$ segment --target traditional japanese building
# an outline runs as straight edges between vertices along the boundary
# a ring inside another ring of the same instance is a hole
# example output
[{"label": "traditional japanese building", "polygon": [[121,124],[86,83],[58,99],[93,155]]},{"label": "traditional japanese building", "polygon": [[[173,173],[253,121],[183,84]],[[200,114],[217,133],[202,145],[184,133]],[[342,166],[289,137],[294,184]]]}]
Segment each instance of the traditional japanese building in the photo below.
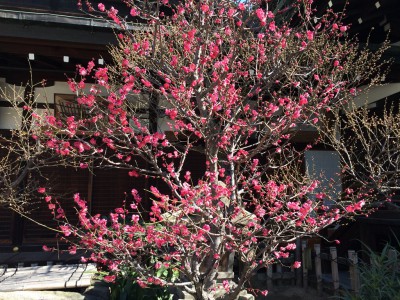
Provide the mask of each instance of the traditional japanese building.
[{"label": "traditional japanese building", "polygon": [[[49,107],[55,114],[62,113],[63,109],[77,109],[76,105],[64,105],[75,102],[75,97],[68,87],[67,77],[75,77],[76,65],[80,64],[86,66],[92,59],[98,67],[104,65],[111,60],[106,47],[115,41],[115,36],[108,22],[93,19],[79,11],[75,1],[34,0],[36,1],[0,1],[0,87],[10,92],[15,91],[23,97],[32,92],[28,85],[35,84],[33,92],[36,99],[36,108],[38,112]],[[77,171],[71,168],[61,168],[46,171],[54,183],[54,188],[62,194],[65,199],[70,198],[73,192],[80,192],[89,202],[94,196],[101,201],[94,204],[100,212],[106,212],[114,206],[112,195],[120,195],[120,202],[127,188],[125,177],[116,170],[111,178],[103,171],[94,176],[86,170]],[[54,241],[54,233],[20,217],[6,208],[0,208],[0,247],[2,252],[19,245],[20,249],[36,248],[45,242],[47,237]],[[0,128],[3,132],[20,127],[20,116],[11,108],[9,103],[3,100],[0,103]],[[31,206],[31,217],[50,225],[49,213],[44,204],[39,201]],[[117,1],[106,1],[107,5],[113,2],[113,6],[120,6]],[[67,208],[71,208],[71,201],[64,201]]]},{"label": "traditional japanese building", "polygon": [[[92,60],[99,68],[111,61],[107,47],[116,41],[115,33],[111,25],[103,20],[95,19],[80,11],[75,1],[42,0],[28,1],[8,1],[0,0],[0,88],[7,91],[12,96],[27,97],[32,93],[31,86],[35,85],[32,96],[36,99],[35,110],[39,113],[49,108],[54,114],[78,115],[82,112],[76,101],[76,97],[67,84],[67,78],[76,78],[76,65],[86,66]],[[72,198],[73,194],[79,192],[82,198],[87,200],[92,213],[107,214],[129,197],[130,189],[149,190],[149,179],[128,177],[126,170],[95,169],[92,173],[87,170],[61,167],[42,169],[44,177],[51,178],[52,189],[71,216],[75,216]],[[13,249],[20,251],[40,250],[45,243],[53,244],[55,240],[55,233],[18,215],[7,208],[0,207],[0,252],[9,252]],[[5,133],[11,129],[19,129],[22,117],[11,107],[10,103],[0,98],[0,132]],[[55,225],[46,203],[37,199],[29,208],[31,218],[50,227]],[[142,121],[152,127],[157,127],[157,121],[148,106],[140,108]],[[120,1],[101,1],[108,7],[113,6],[122,13],[128,8]],[[188,158],[188,163],[197,159],[196,153]],[[196,177],[196,169],[192,173]]]},{"label": "traditional japanese building", "polygon": [[[385,39],[389,39],[390,47],[385,53],[383,59],[392,61],[389,72],[381,86],[375,86],[366,93],[363,93],[354,100],[358,106],[367,105],[372,113],[381,116],[385,108],[393,107],[394,112],[398,112],[400,103],[400,20],[397,10],[398,2],[394,0],[380,0],[322,1],[316,1],[319,8],[330,8],[336,11],[342,11],[345,7],[345,23],[350,24],[349,34],[353,36],[360,41],[362,46],[368,44],[368,48],[372,50],[377,49]],[[360,249],[363,245],[367,245],[374,250],[380,251],[387,242],[398,247],[398,239],[400,235],[400,195],[397,190],[391,204],[382,206],[379,210],[366,217],[358,217],[357,221],[349,223],[345,226],[337,226],[329,230],[333,241],[338,238],[341,242],[340,255],[344,255],[348,249]]]}]

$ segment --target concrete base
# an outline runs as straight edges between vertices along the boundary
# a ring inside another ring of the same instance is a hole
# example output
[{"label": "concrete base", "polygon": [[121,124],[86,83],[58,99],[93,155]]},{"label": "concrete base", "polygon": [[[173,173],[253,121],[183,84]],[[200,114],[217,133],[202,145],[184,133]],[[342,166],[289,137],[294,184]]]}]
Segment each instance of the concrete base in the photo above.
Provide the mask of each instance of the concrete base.
[{"label": "concrete base", "polygon": [[[238,296],[237,295],[236,300],[255,300],[255,299],[254,295],[247,293],[247,291],[245,290],[241,292],[240,292]],[[195,298],[191,295],[185,292],[181,292],[179,297],[178,300],[195,300]]]},{"label": "concrete base", "polygon": [[245,289],[244,291],[240,292],[237,298],[237,300],[255,300],[255,296],[251,294],[249,294]]},{"label": "concrete base", "polygon": [[105,284],[101,282],[97,282],[91,286],[86,289],[84,293],[73,292],[65,291],[26,291],[4,292],[0,292],[0,300],[110,300],[110,295],[109,288]]},{"label": "concrete base", "polygon": [[73,292],[50,291],[19,291],[15,292],[0,292],[0,300],[81,300],[85,299],[85,296],[79,293]]}]

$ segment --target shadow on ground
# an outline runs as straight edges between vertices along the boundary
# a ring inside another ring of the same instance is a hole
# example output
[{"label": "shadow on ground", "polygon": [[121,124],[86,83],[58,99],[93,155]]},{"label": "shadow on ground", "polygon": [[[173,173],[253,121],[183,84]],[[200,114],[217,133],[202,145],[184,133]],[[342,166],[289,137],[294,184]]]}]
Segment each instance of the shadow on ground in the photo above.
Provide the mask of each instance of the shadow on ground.
[{"label": "shadow on ground", "polygon": [[331,296],[325,294],[320,296],[318,296],[316,291],[310,288],[306,290],[302,288],[290,286],[288,287],[281,286],[276,288],[272,291],[265,297],[257,297],[257,300],[328,300]]}]

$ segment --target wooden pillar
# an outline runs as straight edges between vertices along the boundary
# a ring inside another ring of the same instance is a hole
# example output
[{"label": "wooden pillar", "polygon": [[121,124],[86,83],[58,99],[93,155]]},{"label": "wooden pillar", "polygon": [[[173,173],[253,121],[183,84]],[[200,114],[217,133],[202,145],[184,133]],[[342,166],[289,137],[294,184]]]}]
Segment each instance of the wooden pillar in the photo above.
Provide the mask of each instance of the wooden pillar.
[{"label": "wooden pillar", "polygon": [[87,195],[88,208],[90,213],[92,213],[93,205],[93,186],[94,174],[94,170],[93,163],[91,163],[91,168],[89,169],[88,176]]},{"label": "wooden pillar", "polygon": [[[12,237],[12,242],[13,250],[18,251],[23,242],[24,230],[26,220],[19,213],[13,212]],[[26,143],[30,143],[30,134],[31,126],[32,112],[28,110],[23,110],[22,113],[21,127],[20,130],[26,132],[25,139],[26,137]],[[27,84],[24,91],[24,100],[26,105],[32,107],[35,98],[33,86]],[[22,194],[25,192],[26,184],[27,184],[26,180],[27,176],[21,181],[18,187]],[[28,161],[23,161],[21,166],[18,172],[23,172],[24,168],[27,165]]]},{"label": "wooden pillar", "polygon": [[[296,247],[295,256],[295,260],[300,262],[302,261],[301,246],[301,240],[299,237],[296,241]],[[302,287],[302,268],[300,268],[295,270],[296,276],[296,284],[298,287]]]},{"label": "wooden pillar", "polygon": [[282,284],[283,273],[282,268],[281,262],[278,262],[276,265],[276,275],[275,280],[276,278],[276,284],[277,286],[281,286]]},{"label": "wooden pillar", "polygon": [[149,129],[150,133],[154,133],[157,132],[158,128],[158,119],[159,115],[158,112],[159,104],[159,100],[158,96],[154,94],[150,94],[149,97],[149,105],[148,109],[149,115]]},{"label": "wooden pillar", "polygon": [[339,286],[340,285],[339,278],[338,266],[337,255],[337,251],[336,247],[330,247],[330,251],[331,267],[332,274],[333,286],[335,294],[338,292]]},{"label": "wooden pillar", "polygon": [[[158,129],[158,119],[159,115],[158,111],[159,107],[159,97],[153,93],[149,94],[148,105],[148,116],[149,120],[148,129],[151,134],[156,133]],[[153,185],[152,182],[153,180],[148,177],[150,176],[145,176],[145,181],[143,191],[144,189],[144,200],[142,204],[143,209],[147,212],[143,212],[142,215],[145,219],[149,219],[148,211],[150,211],[151,205],[151,200],[150,186]],[[149,169],[149,162],[145,161],[145,169]]]},{"label": "wooden pillar", "polygon": [[267,287],[269,291],[272,291],[273,289],[273,269],[271,264],[267,266]]},{"label": "wooden pillar", "polygon": [[315,268],[317,284],[317,290],[319,295],[321,295],[322,291],[322,272],[321,257],[321,253],[320,244],[316,244],[314,245],[315,255]]},{"label": "wooden pillar", "polygon": [[350,265],[349,269],[350,275],[351,287],[355,295],[359,295],[360,285],[359,275],[358,268],[358,258],[357,253],[353,250],[348,250],[348,254]]},{"label": "wooden pillar", "polygon": [[303,282],[303,287],[306,288],[308,287],[308,277],[307,260],[307,255],[306,251],[307,247],[307,241],[305,240],[303,240],[301,245],[302,253],[302,264]]}]

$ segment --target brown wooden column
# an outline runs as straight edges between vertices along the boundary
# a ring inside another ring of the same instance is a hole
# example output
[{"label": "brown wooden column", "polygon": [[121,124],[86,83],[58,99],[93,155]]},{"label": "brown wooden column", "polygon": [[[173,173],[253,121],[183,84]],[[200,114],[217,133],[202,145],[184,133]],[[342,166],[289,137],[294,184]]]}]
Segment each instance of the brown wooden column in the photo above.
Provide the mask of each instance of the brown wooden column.
[{"label": "brown wooden column", "polygon": [[[23,234],[26,221],[19,213],[13,212],[12,235],[12,246],[17,247],[21,246],[23,241]],[[31,125],[30,121],[32,117],[31,113],[27,110],[23,110],[22,115],[21,130],[28,132]],[[34,100],[34,91],[33,87],[27,84],[24,91],[24,98],[28,106],[32,107]],[[20,192],[23,194],[26,186],[26,178],[24,178],[18,187]],[[30,136],[26,135],[26,143],[29,143]],[[24,165],[28,162],[23,162]]]}]

